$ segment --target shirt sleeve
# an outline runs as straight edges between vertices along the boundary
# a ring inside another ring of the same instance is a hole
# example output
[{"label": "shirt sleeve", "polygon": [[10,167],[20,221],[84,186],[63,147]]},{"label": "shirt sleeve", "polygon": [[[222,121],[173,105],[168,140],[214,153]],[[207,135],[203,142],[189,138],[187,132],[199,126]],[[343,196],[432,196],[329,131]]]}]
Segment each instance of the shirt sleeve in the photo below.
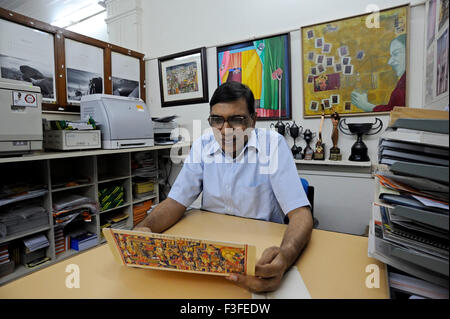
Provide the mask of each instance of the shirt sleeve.
[{"label": "shirt sleeve", "polygon": [[203,164],[201,158],[201,139],[198,139],[193,145],[188,156],[185,161],[183,166],[174,183],[168,195],[172,199],[184,206],[189,207],[197,198],[202,191],[203,187]]},{"label": "shirt sleeve", "polygon": [[271,167],[270,180],[273,191],[281,208],[285,215],[291,211],[300,207],[311,206],[308,200],[299,176],[297,170],[292,154],[284,138],[280,135],[275,149],[271,149],[270,159],[272,168]]}]

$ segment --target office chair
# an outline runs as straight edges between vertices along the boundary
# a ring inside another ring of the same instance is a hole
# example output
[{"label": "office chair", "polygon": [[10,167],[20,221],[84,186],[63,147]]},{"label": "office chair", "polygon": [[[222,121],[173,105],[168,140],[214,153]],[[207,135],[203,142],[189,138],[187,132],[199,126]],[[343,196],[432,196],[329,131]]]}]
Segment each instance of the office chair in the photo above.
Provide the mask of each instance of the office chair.
[{"label": "office chair", "polygon": [[[313,228],[317,228],[319,224],[319,221],[314,216],[314,186],[309,185],[308,181],[304,178],[300,178],[303,187],[309,201],[311,205],[310,209],[311,211],[313,222]],[[286,225],[287,224],[289,223],[288,217],[286,216],[284,221]]]}]

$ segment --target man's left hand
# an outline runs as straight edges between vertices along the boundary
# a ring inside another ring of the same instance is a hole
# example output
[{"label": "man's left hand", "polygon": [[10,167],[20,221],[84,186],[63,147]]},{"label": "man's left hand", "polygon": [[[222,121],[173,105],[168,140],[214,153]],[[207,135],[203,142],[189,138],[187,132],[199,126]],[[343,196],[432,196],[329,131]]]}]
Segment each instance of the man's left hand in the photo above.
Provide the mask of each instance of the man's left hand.
[{"label": "man's left hand", "polygon": [[234,282],[241,287],[256,293],[267,292],[276,290],[281,285],[281,280],[288,266],[286,260],[279,247],[273,246],[275,247],[270,247],[265,250],[255,266],[255,276],[236,274],[232,274],[225,278]]}]

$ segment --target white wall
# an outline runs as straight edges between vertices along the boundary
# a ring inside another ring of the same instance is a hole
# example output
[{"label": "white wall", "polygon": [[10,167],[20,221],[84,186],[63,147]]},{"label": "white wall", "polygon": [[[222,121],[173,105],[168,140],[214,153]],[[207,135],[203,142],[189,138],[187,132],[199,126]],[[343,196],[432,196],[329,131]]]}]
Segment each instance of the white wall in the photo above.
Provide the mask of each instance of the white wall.
[{"label": "white wall", "polygon": [[107,26],[105,21],[106,17],[106,11],[83,21],[66,28],[67,30],[97,39],[102,41],[109,42],[108,39]]},{"label": "white wall", "polygon": [[[207,103],[175,107],[161,108],[157,58],[166,55],[204,46],[207,47],[207,60],[209,95],[210,98],[217,87],[216,60],[216,46],[222,45],[284,32],[291,32],[292,110],[292,119],[298,124],[315,132],[319,130],[320,119],[303,119],[302,94],[301,45],[300,27],[366,13],[366,5],[375,4],[381,9],[404,5],[406,1],[394,0],[348,0],[344,1],[328,0],[313,1],[309,0],[239,0],[217,1],[206,0],[184,1],[176,1],[142,0],[142,10],[143,52],[146,56],[146,71],[147,103],[153,116],[178,115],[180,125],[192,131],[192,120],[201,120],[202,129],[206,129],[209,107]],[[409,90],[407,96],[410,107],[422,107],[423,80],[424,5],[411,7],[410,24],[410,50],[408,74]],[[345,160],[350,154],[350,149],[355,141],[355,137],[340,135],[338,144]],[[376,160],[377,136],[365,137],[372,163]],[[326,118],[323,130],[327,150],[331,144],[331,121]],[[374,122],[374,117],[370,116],[349,118],[348,122]],[[270,127],[270,121],[257,121],[257,127]],[[386,126],[389,116],[379,116]],[[304,147],[304,141],[298,139],[296,144]],[[292,138],[287,137],[288,144],[292,145]],[[421,1],[412,1],[413,6]]]}]

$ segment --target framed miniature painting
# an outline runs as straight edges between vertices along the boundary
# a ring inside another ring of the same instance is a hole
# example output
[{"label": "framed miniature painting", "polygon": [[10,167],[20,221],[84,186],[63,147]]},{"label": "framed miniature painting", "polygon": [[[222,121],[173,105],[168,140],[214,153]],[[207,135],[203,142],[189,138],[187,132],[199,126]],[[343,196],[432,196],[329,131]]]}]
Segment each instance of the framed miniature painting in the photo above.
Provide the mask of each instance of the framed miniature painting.
[{"label": "framed miniature painting", "polygon": [[290,58],[290,41],[289,34],[282,34],[280,35],[264,38],[223,46],[217,48],[217,61],[218,83],[219,86],[225,82],[236,81],[247,85],[253,92],[255,99],[255,107],[258,120],[264,120],[283,119],[287,120],[291,118],[291,81]]},{"label": "framed miniature painting", "polygon": [[408,14],[409,6],[402,6],[369,14],[361,15],[314,25],[303,27],[302,32],[303,97],[304,117],[320,117],[322,108],[316,106],[323,101],[331,101],[330,107],[325,107],[325,113],[329,115],[336,111],[342,116],[379,114],[391,111],[394,106],[407,106],[407,76],[406,78],[408,43]]},{"label": "framed miniature painting", "polygon": [[103,232],[110,248],[117,261],[123,265],[134,267],[194,273],[224,276],[234,273],[249,275],[254,275],[256,259],[256,250],[255,246],[237,243],[213,241],[155,233],[104,228]]},{"label": "framed miniature painting", "polygon": [[161,99],[161,103],[162,107],[202,103],[208,102],[208,89],[207,80],[206,57],[206,48],[201,48],[170,55],[158,59]]}]

